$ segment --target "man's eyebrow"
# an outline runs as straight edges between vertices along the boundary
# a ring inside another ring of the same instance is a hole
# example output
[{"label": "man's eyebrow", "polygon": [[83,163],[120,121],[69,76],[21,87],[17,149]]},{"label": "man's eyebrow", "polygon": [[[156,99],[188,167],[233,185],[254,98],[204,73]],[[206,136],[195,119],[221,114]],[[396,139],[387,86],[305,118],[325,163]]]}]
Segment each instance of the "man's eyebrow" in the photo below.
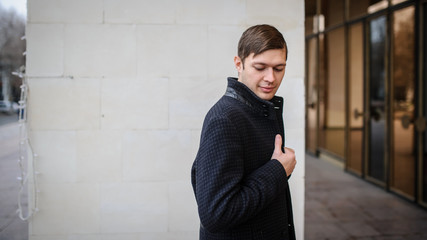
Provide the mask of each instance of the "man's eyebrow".
[{"label": "man's eyebrow", "polygon": [[[253,62],[252,65],[261,65],[265,66],[270,65],[263,62]],[[273,66],[275,67],[282,66],[286,66],[286,61],[285,63],[281,63],[276,65]]]}]

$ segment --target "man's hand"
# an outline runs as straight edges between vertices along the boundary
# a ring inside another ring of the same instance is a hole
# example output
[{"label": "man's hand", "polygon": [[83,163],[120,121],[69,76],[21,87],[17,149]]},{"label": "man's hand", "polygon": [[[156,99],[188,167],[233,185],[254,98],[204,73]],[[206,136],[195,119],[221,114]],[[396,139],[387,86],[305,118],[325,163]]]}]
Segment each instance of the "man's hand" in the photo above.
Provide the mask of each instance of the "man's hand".
[{"label": "man's hand", "polygon": [[281,136],[277,133],[275,140],[275,148],[273,153],[272,158],[277,160],[281,163],[285,170],[288,177],[291,175],[295,167],[296,163],[295,153],[293,149],[285,147],[285,153],[282,152],[281,148],[282,144],[282,140]]}]

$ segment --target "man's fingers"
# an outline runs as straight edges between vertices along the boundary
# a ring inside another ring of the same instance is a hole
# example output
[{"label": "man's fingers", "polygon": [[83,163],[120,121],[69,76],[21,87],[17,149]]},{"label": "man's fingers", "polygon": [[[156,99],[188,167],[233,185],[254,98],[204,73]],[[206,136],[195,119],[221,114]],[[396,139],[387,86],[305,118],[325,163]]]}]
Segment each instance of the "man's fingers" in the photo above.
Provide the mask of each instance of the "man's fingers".
[{"label": "man's fingers", "polygon": [[284,147],[285,151],[289,151],[293,153],[295,153],[294,149],[290,148]]}]

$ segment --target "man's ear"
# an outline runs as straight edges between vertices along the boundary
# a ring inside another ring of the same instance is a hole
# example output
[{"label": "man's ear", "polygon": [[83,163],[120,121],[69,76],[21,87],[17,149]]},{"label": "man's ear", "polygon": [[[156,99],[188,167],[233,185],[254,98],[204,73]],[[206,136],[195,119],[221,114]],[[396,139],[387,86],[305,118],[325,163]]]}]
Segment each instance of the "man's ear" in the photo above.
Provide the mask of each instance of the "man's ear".
[{"label": "man's ear", "polygon": [[240,57],[236,56],[234,58],[234,62],[236,70],[240,73],[241,73],[241,70],[242,72],[244,65],[243,67],[243,63]]}]

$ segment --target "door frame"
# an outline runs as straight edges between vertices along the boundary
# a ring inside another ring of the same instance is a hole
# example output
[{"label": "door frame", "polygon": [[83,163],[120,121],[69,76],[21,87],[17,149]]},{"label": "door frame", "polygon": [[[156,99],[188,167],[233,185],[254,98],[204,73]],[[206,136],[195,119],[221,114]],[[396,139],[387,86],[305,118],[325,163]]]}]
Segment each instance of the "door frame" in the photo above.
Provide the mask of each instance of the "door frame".
[{"label": "door frame", "polygon": [[[414,172],[417,174],[416,183],[416,202],[427,209],[427,196],[425,200],[422,196],[427,195],[424,191],[427,187],[423,185],[424,183],[424,178],[427,178],[424,173],[424,161],[427,161],[424,157],[424,151],[427,151],[425,132],[426,119],[425,104],[427,104],[424,100],[427,100],[427,96],[423,96],[427,93],[423,91],[426,90],[427,78],[427,69],[424,69],[424,61],[427,61],[426,51],[427,46],[424,46],[425,37],[427,37],[427,15],[423,14],[427,11],[427,0],[420,1],[416,7],[417,11],[416,22],[416,28],[418,33],[417,40],[418,55],[415,57],[418,62],[417,67],[418,97],[417,122],[422,126],[417,126],[416,136],[417,142],[417,165],[418,171]],[[424,127],[424,131],[420,130]]]}]

